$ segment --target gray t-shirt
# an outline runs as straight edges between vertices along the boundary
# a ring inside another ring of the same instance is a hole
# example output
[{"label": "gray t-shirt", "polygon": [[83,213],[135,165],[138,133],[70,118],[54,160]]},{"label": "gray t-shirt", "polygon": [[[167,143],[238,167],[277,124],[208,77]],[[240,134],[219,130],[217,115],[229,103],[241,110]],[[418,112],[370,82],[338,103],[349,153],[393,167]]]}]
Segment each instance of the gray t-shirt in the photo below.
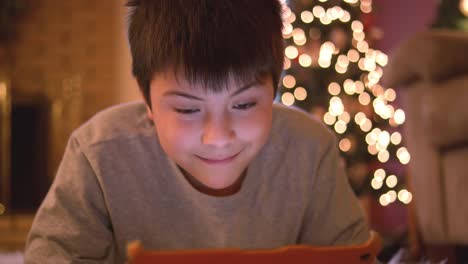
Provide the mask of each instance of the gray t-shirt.
[{"label": "gray t-shirt", "polygon": [[141,101],[113,107],[98,114],[74,132],[70,139],[55,179],[33,222],[26,248],[26,263],[123,263],[126,258],[126,246],[129,241],[140,240],[146,249],[241,248],[273,248],[295,244],[305,244],[321,246],[358,244],[367,241],[369,234],[362,212],[348,182],[341,165],[334,135],[319,122],[302,112],[278,105],[274,106],[272,131],[266,144],[249,166],[241,189],[235,194],[224,197],[209,196],[194,189],[175,164],[169,159],[160,146],[153,124],[147,118],[144,105]]}]

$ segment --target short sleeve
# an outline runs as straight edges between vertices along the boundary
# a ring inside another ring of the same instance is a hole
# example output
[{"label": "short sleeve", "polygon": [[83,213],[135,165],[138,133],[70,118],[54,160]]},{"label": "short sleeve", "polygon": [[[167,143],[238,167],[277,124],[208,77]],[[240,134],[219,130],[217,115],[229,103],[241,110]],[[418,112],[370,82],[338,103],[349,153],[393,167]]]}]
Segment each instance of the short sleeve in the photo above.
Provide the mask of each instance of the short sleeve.
[{"label": "short sleeve", "polygon": [[310,194],[310,199],[303,222],[298,243],[319,246],[354,245],[365,243],[370,236],[366,221],[361,208],[355,195],[350,186],[343,167],[341,163],[335,137],[329,141],[328,145],[324,150],[318,162],[317,168],[312,183]]},{"label": "short sleeve", "polygon": [[101,189],[94,172],[85,156],[81,150],[78,141],[72,137],[69,141],[63,158],[53,183],[38,211],[33,222],[27,241],[25,255],[25,263],[119,263],[115,255],[115,245],[111,226]]}]

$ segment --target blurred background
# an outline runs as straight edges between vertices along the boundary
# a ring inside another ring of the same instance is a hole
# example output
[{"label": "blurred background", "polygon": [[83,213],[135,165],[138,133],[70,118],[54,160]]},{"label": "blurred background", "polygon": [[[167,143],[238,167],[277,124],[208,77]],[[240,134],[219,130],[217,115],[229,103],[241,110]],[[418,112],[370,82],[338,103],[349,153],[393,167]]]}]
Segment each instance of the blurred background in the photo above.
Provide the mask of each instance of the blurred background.
[{"label": "blurred background", "polygon": [[[468,102],[466,75],[468,68],[463,52],[468,46],[466,34],[468,30],[468,0],[291,0],[284,2],[285,67],[276,102],[301,108],[321,120],[336,132],[350,182],[364,209],[371,228],[379,232],[385,241],[381,259],[388,260],[405,249],[405,256],[416,260],[449,258],[454,264],[466,259],[467,232],[457,229],[468,229],[468,207],[459,204],[467,195],[461,190],[468,186],[468,175],[463,162],[468,162],[466,151],[468,118],[462,102]],[[70,133],[97,112],[111,105],[141,99],[137,85],[131,74],[131,61],[126,38],[126,14],[125,1],[58,0],[0,0],[0,252],[14,252],[23,250],[26,236],[35,212],[52,182]],[[435,134],[426,140],[423,134]]]}]

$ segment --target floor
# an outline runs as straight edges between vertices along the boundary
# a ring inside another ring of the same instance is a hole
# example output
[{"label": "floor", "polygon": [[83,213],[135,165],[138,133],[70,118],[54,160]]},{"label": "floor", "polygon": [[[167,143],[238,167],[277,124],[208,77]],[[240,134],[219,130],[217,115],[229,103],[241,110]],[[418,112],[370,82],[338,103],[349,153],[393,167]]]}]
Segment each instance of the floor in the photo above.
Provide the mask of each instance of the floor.
[{"label": "floor", "polygon": [[30,214],[20,214],[18,215],[0,215],[0,252],[4,253],[7,252],[14,252],[23,251],[27,235],[31,226],[34,215]]}]

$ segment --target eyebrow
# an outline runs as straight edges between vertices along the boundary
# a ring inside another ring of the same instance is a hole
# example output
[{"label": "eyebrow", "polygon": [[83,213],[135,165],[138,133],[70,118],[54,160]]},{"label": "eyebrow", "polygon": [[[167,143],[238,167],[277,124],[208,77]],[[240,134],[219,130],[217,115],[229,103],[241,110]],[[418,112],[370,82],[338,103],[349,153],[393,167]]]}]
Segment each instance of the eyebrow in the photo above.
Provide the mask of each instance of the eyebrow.
[{"label": "eyebrow", "polygon": [[[179,96],[183,97],[200,101],[204,101],[205,100],[201,98],[185,92],[179,91],[168,91],[164,93],[163,96]],[[259,84],[259,81],[254,81],[240,88],[228,96],[232,97],[244,92],[249,89],[253,87],[258,84]]]}]

